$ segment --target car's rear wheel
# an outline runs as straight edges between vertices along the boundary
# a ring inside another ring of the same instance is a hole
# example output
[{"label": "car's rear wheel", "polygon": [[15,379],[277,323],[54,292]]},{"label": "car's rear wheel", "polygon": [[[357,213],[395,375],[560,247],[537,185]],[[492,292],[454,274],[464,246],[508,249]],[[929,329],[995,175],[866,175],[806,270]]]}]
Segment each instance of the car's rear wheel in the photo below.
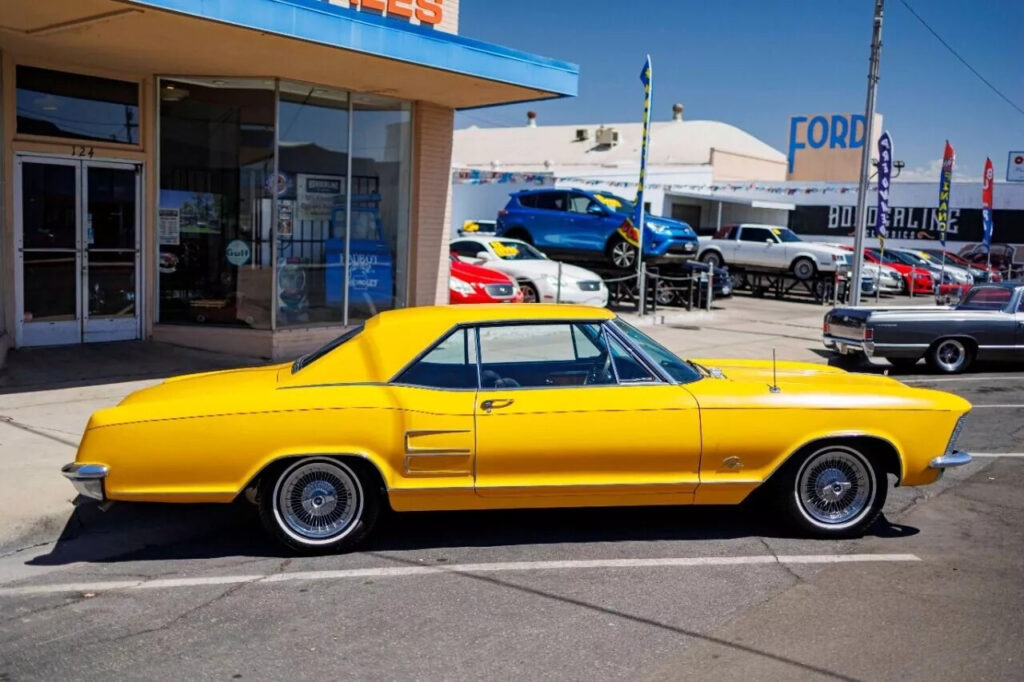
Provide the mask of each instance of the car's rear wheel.
[{"label": "car's rear wheel", "polygon": [[289,462],[262,478],[260,487],[259,508],[261,521],[271,536],[291,549],[303,553],[329,553],[349,550],[361,541],[372,529],[380,512],[381,498],[378,484],[362,466],[328,457],[309,457]]},{"label": "car's rear wheel", "polygon": [[636,266],[637,248],[621,237],[615,236],[609,245],[607,253],[612,265],[619,269],[628,270],[634,269]]},{"label": "car's rear wheel", "polygon": [[540,301],[540,297],[537,288],[532,283],[527,280],[521,280],[518,284],[520,290],[523,294],[523,303],[536,303]]},{"label": "car's rear wheel", "polygon": [[700,256],[699,260],[704,263],[713,267],[722,267],[724,261],[722,255],[716,251],[708,251]]},{"label": "car's rear wheel", "polygon": [[813,536],[838,538],[859,536],[876,521],[882,510],[886,497],[888,483],[885,474],[859,449],[846,444],[832,443],[810,451],[788,465],[787,475],[783,478],[786,503],[791,520],[800,531]]},{"label": "car's rear wheel", "polygon": [[963,372],[970,366],[973,360],[973,348],[966,342],[960,339],[948,338],[939,340],[929,350],[927,357],[929,363],[935,370],[943,373],[952,374]]},{"label": "car's rear wheel", "polygon": [[804,280],[808,280],[813,278],[817,271],[816,265],[811,259],[804,257],[795,259],[791,266],[791,269],[797,279]]}]

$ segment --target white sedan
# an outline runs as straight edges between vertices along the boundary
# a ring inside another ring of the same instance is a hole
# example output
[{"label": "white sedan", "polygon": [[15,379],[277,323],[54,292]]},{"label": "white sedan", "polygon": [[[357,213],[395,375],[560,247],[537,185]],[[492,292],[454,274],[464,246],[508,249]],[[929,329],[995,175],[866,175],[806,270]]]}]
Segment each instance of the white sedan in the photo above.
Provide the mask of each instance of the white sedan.
[{"label": "white sedan", "polygon": [[524,295],[524,302],[556,302],[589,305],[604,307],[608,301],[608,290],[601,278],[596,274],[583,268],[550,260],[533,246],[520,240],[489,236],[461,237],[450,242],[450,250],[459,258],[475,264],[483,264],[487,267],[505,273],[517,281]]}]

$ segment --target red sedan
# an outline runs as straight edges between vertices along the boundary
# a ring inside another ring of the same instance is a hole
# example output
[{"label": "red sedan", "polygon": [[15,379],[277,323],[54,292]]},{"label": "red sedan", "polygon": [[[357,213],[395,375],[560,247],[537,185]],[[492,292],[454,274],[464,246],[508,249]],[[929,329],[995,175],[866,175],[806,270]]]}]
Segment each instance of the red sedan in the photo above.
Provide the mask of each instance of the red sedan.
[{"label": "red sedan", "polygon": [[[926,295],[933,294],[935,289],[935,282],[930,272],[926,269],[915,266],[901,259],[899,255],[888,251],[884,252],[884,261],[882,252],[872,248],[865,248],[864,253],[866,261],[878,264],[881,263],[898,271],[902,276],[908,291],[913,287],[913,293]],[[848,249],[853,251],[852,247]]]},{"label": "red sedan", "polygon": [[451,254],[450,259],[449,300],[451,304],[474,303],[500,303],[504,302],[515,303],[522,302],[523,294],[518,285],[508,276],[498,271],[466,263]]}]

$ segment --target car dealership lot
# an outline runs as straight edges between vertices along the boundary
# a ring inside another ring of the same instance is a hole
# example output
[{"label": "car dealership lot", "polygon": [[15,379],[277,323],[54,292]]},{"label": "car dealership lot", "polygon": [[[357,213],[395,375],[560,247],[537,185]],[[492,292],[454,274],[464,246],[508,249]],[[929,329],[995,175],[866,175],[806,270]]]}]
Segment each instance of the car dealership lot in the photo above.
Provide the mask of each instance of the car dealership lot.
[{"label": "car dealership lot", "polygon": [[[1024,456],[984,457],[927,488],[893,491],[882,522],[860,541],[814,541],[791,537],[772,520],[772,509],[666,508],[391,515],[361,552],[314,558],[288,558],[257,529],[247,506],[183,508],[118,504],[105,514],[85,507],[69,520],[71,507],[52,504],[68,523],[56,544],[41,536],[11,547],[0,559],[0,679],[135,677],[267,678],[313,676],[327,663],[360,678],[592,677],[673,679],[710,673],[716,678],[1016,678],[1019,671],[1019,613],[1022,607]],[[670,347],[689,356],[768,357],[774,346],[780,359],[827,360],[819,339],[823,306],[739,297],[714,313],[674,313],[642,325]],[[957,377],[931,376],[923,364],[899,377],[911,384],[956,392],[976,404],[960,446],[981,454],[1024,453],[1024,374],[1012,365]],[[51,448],[50,459],[71,455],[75,425],[96,403],[117,401],[121,384],[63,389],[55,409],[51,390],[3,397],[4,414],[46,435],[0,424],[4,450],[17,435],[20,452]]]}]

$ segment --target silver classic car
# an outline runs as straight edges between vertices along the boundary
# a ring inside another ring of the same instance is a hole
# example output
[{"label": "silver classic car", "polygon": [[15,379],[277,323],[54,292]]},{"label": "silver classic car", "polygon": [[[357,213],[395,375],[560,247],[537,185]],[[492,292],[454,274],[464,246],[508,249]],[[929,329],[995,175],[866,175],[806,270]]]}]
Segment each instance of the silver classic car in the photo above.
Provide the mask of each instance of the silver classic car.
[{"label": "silver classic car", "polygon": [[826,347],[843,354],[863,353],[869,357],[881,357],[898,367],[911,367],[923,356],[935,370],[946,373],[964,372],[976,360],[1024,360],[1024,282],[980,284],[971,288],[958,305],[880,308],[862,307],[836,308],[826,314],[823,327],[823,341]]}]

